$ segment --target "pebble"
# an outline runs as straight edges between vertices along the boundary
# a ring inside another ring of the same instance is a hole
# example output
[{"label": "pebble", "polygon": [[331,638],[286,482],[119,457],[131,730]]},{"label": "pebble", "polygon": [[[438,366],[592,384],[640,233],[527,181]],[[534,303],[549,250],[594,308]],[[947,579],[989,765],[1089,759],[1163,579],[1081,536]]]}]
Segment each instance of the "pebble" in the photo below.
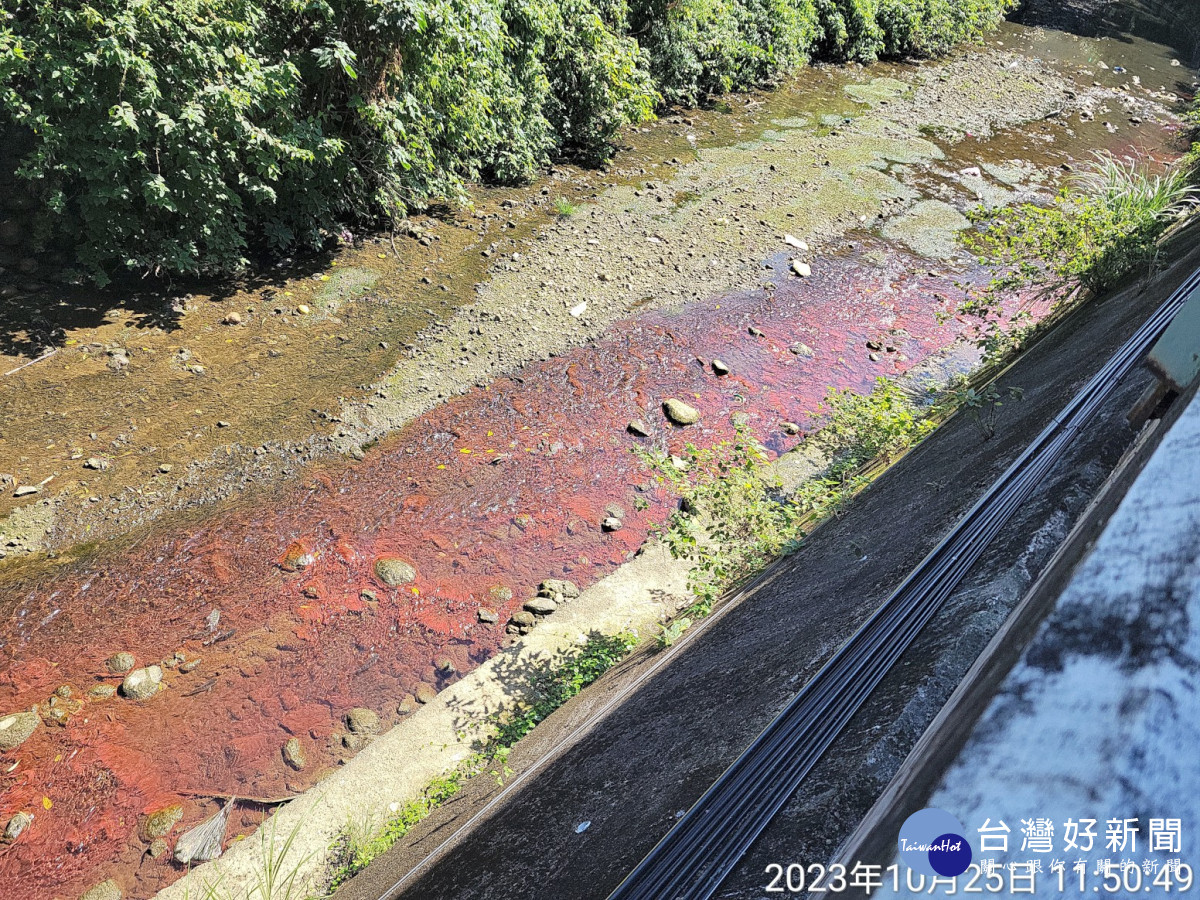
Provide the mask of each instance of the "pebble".
[{"label": "pebble", "polygon": [[525,610],[538,616],[546,616],[551,614],[556,611],[559,604],[552,599],[538,596],[527,601],[523,605]]},{"label": "pebble", "polygon": [[497,624],[499,620],[498,614],[492,610],[484,608],[480,608],[477,612],[478,621],[485,624]]},{"label": "pebble", "polygon": [[793,273],[800,277],[805,278],[811,276],[811,267],[805,262],[798,260],[793,260],[791,266]]},{"label": "pebble", "polygon": [[814,353],[813,349],[801,342],[790,345],[789,350],[792,354],[808,358],[812,357]]},{"label": "pebble", "polygon": [[699,412],[693,407],[675,398],[671,398],[663,402],[662,407],[667,418],[673,423],[680,426],[687,426],[697,423],[700,418]]},{"label": "pebble", "polygon": [[30,711],[11,713],[0,718],[0,752],[8,752],[18,747],[34,733],[41,723],[37,713]]},{"label": "pebble", "polygon": [[9,820],[0,840],[6,843],[11,843],[17,840],[33,821],[33,815],[22,811],[14,814]]},{"label": "pebble", "polygon": [[18,498],[39,493],[40,487],[32,485],[24,485],[16,488],[14,492],[13,496]]},{"label": "pebble", "polygon": [[126,675],[121,687],[121,692],[125,697],[136,700],[146,700],[158,693],[162,686],[162,668],[156,665],[152,665],[147,667],[133,670]]},{"label": "pebble", "polygon": [[415,567],[399,557],[388,557],[381,557],[375,562],[374,570],[377,577],[386,585],[394,587],[410,583],[416,579]]},{"label": "pebble", "polygon": [[411,694],[406,694],[399,703],[397,707],[397,712],[403,716],[410,714],[416,709],[418,704],[416,698]]},{"label": "pebble", "polygon": [[109,879],[96,885],[83,894],[80,900],[122,900],[123,894],[120,888],[113,880]]},{"label": "pebble", "polygon": [[643,437],[648,437],[650,433],[649,427],[642,419],[634,419],[629,422],[627,426],[627,431],[636,436]]},{"label": "pebble", "polygon": [[374,734],[380,726],[380,720],[377,714],[371,710],[362,707],[352,709],[345,715],[344,720],[349,731],[354,734]]},{"label": "pebble", "polygon": [[112,464],[110,460],[102,457],[90,457],[84,462],[84,467],[91,470],[104,471],[110,469]]},{"label": "pebble", "polygon": [[557,599],[573,599],[580,596],[580,590],[574,582],[561,579],[547,579],[539,584],[539,595]]},{"label": "pebble", "polygon": [[712,371],[718,376],[724,376],[729,374],[730,370],[728,366],[722,361],[718,359],[714,359],[711,364]]},{"label": "pebble", "polygon": [[415,692],[415,699],[422,704],[426,704],[431,702],[437,697],[437,691],[432,685],[423,682],[416,687]]},{"label": "pebble", "polygon": [[108,684],[100,684],[89,689],[87,696],[93,700],[103,700],[110,699],[116,694],[117,689],[114,685]]},{"label": "pebble", "polygon": [[148,843],[156,839],[165,838],[179,822],[183,815],[183,805],[175,804],[156,811],[144,817],[138,826],[141,839]]},{"label": "pebble", "polygon": [[223,318],[223,324],[236,326],[242,324],[242,318],[237,312],[230,312]]},{"label": "pebble", "polygon": [[296,307],[296,313],[300,315],[308,315],[311,311],[309,307],[305,304],[301,304]]},{"label": "pebble", "polygon": [[786,434],[793,436],[799,434],[801,430],[799,425],[795,423],[786,421],[781,423],[780,428]]},{"label": "pebble", "polygon": [[136,663],[135,657],[129,652],[122,651],[112,655],[105,661],[105,665],[108,671],[114,674],[124,674],[133,669]]},{"label": "pebble", "polygon": [[306,754],[301,743],[298,738],[292,737],[283,745],[282,752],[283,759],[288,766],[297,771],[304,769],[307,764]]},{"label": "pebble", "polygon": [[614,516],[608,516],[601,523],[602,530],[609,532],[614,532],[620,530],[623,526],[623,522],[618,518]]},{"label": "pebble", "polygon": [[806,252],[809,250],[809,246],[802,240],[796,238],[790,234],[785,234],[784,239],[784,243],[789,246],[802,252]]}]

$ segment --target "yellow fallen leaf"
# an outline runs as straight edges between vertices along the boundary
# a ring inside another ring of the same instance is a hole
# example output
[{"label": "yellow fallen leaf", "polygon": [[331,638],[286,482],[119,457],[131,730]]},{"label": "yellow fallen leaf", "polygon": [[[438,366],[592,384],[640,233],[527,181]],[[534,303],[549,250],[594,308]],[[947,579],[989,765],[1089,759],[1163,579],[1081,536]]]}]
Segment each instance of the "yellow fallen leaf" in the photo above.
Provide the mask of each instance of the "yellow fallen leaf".
[{"label": "yellow fallen leaf", "polygon": [[486,436],[490,437],[493,436],[493,432],[492,431],[488,431]]},{"label": "yellow fallen leaf", "polygon": [[378,258],[382,259],[386,259],[388,254],[380,252],[382,253],[377,254]]},{"label": "yellow fallen leaf", "polygon": [[49,797],[42,797],[42,804],[45,810],[49,810],[53,807],[53,803]]},{"label": "yellow fallen leaf", "polygon": [[60,762],[63,758],[61,753],[58,753],[54,758],[54,762]]},{"label": "yellow fallen leaf", "polygon": [[472,452],[470,448],[460,448],[460,453],[465,454],[469,454]]},{"label": "yellow fallen leaf", "polygon": [[411,592],[415,595],[419,595],[419,589],[415,587],[411,587]]},{"label": "yellow fallen leaf", "polygon": [[437,469],[442,470],[440,469],[444,469],[447,467],[443,464],[439,464],[437,467]]}]

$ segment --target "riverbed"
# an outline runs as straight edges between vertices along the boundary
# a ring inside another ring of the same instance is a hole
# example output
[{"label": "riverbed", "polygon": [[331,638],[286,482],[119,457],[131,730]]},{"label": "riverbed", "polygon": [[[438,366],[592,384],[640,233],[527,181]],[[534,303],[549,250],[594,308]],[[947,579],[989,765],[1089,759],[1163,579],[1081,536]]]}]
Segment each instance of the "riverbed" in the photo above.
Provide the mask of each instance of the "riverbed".
[{"label": "riverbed", "polygon": [[[1007,25],[989,44],[934,63],[810,69],[771,93],[730,97],[705,112],[678,111],[630,134],[607,172],[560,168],[528,189],[478,190],[474,209],[414,221],[408,235],[364,237],[326,258],[298,261],[229,290],[154,296],[114,310],[99,301],[90,324],[62,311],[65,336],[56,355],[3,379],[2,468],[40,493],[4,500],[0,713],[38,708],[42,725],[4,759],[0,819],[28,810],[34,821],[0,856],[0,883],[21,882],[30,898],[72,896],[107,877],[142,898],[183,874],[168,852],[175,837],[238,796],[229,834],[249,833],[275,801],[303,792],[421,704],[521,637],[523,607],[549,578],[587,588],[627,564],[675,504],[632,450],[714,444],[743,421],[775,456],[801,446],[829,389],[869,390],[875,379],[969,364],[977,322],[956,312],[965,288],[988,279],[955,244],[969,209],[1049,196],[1097,150],[1167,160],[1178,151],[1176,105],[1194,74],[1165,47]],[[107,694],[124,680],[108,661],[119,652],[161,669],[164,689],[141,701]],[[147,833],[145,815],[181,807],[162,848]],[[696,424],[672,425],[661,405],[674,398],[696,410]],[[402,561],[403,577],[381,577],[380,560]],[[354,708],[377,718],[363,730],[345,719]]]}]

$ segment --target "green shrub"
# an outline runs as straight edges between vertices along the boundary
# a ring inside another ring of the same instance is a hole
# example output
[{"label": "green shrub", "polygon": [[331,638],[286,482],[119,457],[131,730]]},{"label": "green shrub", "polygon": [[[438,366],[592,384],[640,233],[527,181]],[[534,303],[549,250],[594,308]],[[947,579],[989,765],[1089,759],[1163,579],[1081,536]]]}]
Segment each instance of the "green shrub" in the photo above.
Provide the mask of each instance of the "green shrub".
[{"label": "green shrub", "polygon": [[770,561],[788,550],[801,539],[800,526],[805,512],[782,496],[782,484],[776,471],[767,465],[767,453],[744,426],[737,426],[735,438],[704,449],[688,443],[683,452],[684,469],[666,455],[637,451],[642,460],[680,495],[681,507],[658,532],[674,557],[692,561],[688,584],[697,601],[689,612],[700,616],[707,615],[720,595],[732,585],[762,569]]},{"label": "green shrub", "polygon": [[[673,556],[692,562],[688,583],[696,601],[683,616],[705,616],[725,591],[762,570],[771,561],[795,548],[804,536],[804,528],[839,510],[870,481],[860,470],[873,461],[888,461],[932,432],[934,424],[918,412],[907,394],[892,381],[880,377],[869,395],[830,389],[817,416],[823,425],[808,441],[829,456],[830,464],[822,476],[810,479],[788,496],[776,469],[768,464],[767,453],[744,426],[737,426],[735,438],[706,449],[687,444],[679,462],[661,453],[634,452],[680,495],[680,507],[658,531]],[[660,646],[668,646],[686,627],[668,629],[660,637]]]},{"label": "green shrub", "polygon": [[1197,203],[1197,190],[1189,184],[1187,170],[1181,166],[1155,175],[1144,164],[1122,162],[1107,154],[1097,154],[1095,161],[1064,187],[1050,206],[1024,204],[995,212],[975,211],[975,219],[986,224],[982,231],[968,232],[964,239],[979,256],[981,263],[1003,271],[985,293],[972,299],[964,309],[985,316],[996,310],[1000,291],[1037,283],[1058,296],[1102,292],[1124,276],[1150,263],[1157,256],[1158,240],[1176,215]]},{"label": "green shrub", "polygon": [[806,62],[817,35],[817,20],[812,0],[632,0],[630,8],[631,29],[648,53],[650,72],[667,103],[694,106],[709,96],[770,81]]},{"label": "green shrub", "polygon": [[963,2],[959,0],[880,0],[876,17],[883,32],[883,54],[889,56],[910,55],[931,56],[945,53],[961,42],[977,39],[996,25],[1000,18],[1018,5],[1019,0],[996,0],[992,2]]},{"label": "green shrub", "polygon": [[18,173],[38,187],[44,223],[38,239],[74,248],[80,268],[101,283],[120,269],[163,274],[238,270],[252,250],[315,246],[347,224],[386,221],[436,201],[460,199],[469,181],[523,182],[556,155],[602,161],[621,125],[649,119],[659,102],[695,104],[714,94],[770,82],[814,56],[867,61],[883,54],[934,53],[981,32],[1011,6],[1009,0],[386,0],[9,0],[0,11],[0,134],[12,147],[17,134],[33,139]]}]

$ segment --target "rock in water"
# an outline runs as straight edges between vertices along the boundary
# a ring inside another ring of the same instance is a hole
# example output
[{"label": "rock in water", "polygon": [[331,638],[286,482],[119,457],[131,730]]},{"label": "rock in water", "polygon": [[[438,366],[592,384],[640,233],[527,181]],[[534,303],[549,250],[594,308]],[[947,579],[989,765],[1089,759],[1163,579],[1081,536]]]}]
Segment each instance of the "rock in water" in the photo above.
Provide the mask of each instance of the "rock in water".
[{"label": "rock in water", "polygon": [[536,597],[527,601],[523,604],[524,609],[536,615],[541,616],[551,615],[558,607],[557,602],[547,597]]},{"label": "rock in water", "polygon": [[415,698],[419,703],[424,704],[431,702],[437,697],[437,691],[432,685],[423,682],[416,687],[415,692]]},{"label": "rock in water", "polygon": [[576,584],[568,580],[556,579],[546,579],[539,586],[539,594],[559,601],[563,599],[572,599],[580,596],[580,590]]},{"label": "rock in water", "polygon": [[142,839],[147,842],[167,836],[183,816],[183,805],[175,804],[149,814],[141,821],[139,829]]},{"label": "rock in water", "polygon": [[375,562],[374,570],[377,577],[385,584],[389,586],[399,586],[412,582],[416,577],[416,572],[413,566],[407,562],[397,557],[381,557]]},{"label": "rock in water", "polygon": [[284,760],[288,766],[298,771],[304,769],[307,763],[306,755],[302,745],[298,738],[292,737],[283,745],[282,753]]},{"label": "rock in water", "polygon": [[11,843],[17,840],[33,821],[33,815],[22,811],[14,814],[8,822],[3,834],[0,838],[4,843]]},{"label": "rock in water", "polygon": [[123,895],[121,889],[113,880],[110,879],[96,885],[83,894],[80,900],[122,900]]},{"label": "rock in water", "polygon": [[134,657],[131,653],[122,651],[114,654],[107,659],[105,663],[107,670],[115,674],[123,674],[129,672],[135,665],[136,661]]},{"label": "rock in water", "polygon": [[680,426],[687,426],[697,423],[700,418],[699,412],[691,406],[677,399],[672,398],[663,402],[662,407],[667,418],[673,423]]},{"label": "rock in water", "polygon": [[0,752],[8,752],[18,747],[36,731],[40,723],[40,718],[36,712],[29,711],[10,714],[0,717]]},{"label": "rock in water", "polygon": [[368,708],[353,708],[345,715],[345,722],[349,731],[355,734],[373,734],[378,730],[380,723],[378,715]]},{"label": "rock in water", "polygon": [[229,814],[236,799],[231,797],[221,810],[207,820],[180,836],[176,844],[175,859],[183,865],[208,861],[218,858],[222,852],[222,846]]},{"label": "rock in water", "polygon": [[136,700],[144,700],[152,697],[160,691],[162,684],[162,668],[156,665],[152,665],[147,667],[133,670],[126,675],[121,687],[121,692],[125,697]]}]

